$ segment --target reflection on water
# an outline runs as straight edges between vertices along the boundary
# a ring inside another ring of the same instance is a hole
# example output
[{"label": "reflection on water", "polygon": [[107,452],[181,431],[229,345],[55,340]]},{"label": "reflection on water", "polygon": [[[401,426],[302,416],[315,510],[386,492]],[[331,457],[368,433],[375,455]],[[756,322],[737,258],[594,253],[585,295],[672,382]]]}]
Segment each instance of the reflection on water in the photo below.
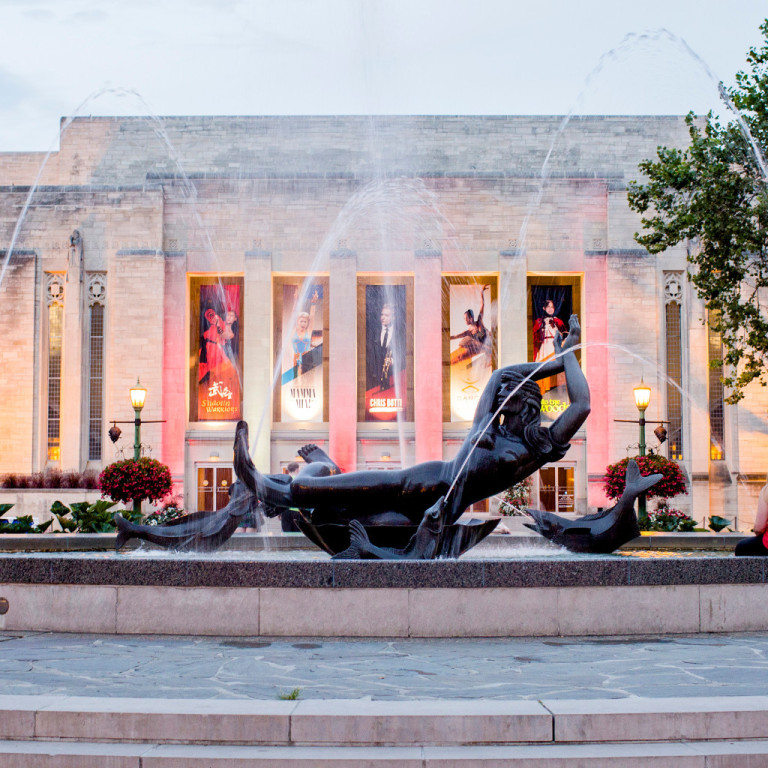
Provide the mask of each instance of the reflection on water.
[{"label": "reflection on water", "polygon": [[[49,558],[119,560],[162,560],[236,562],[310,562],[329,561],[331,556],[320,550],[297,549],[293,550],[225,550],[213,553],[182,553],[143,546],[136,549],[117,553],[109,551],[53,552],[16,552],[0,553],[0,559],[19,557],[44,559]],[[463,555],[461,559],[471,561],[500,561],[523,560],[561,561],[565,560],[579,561],[632,558],[671,559],[710,558],[725,558],[734,557],[732,552],[698,550],[629,550],[606,555],[573,553],[561,547],[548,544],[535,545],[527,543],[516,546],[477,547]]]}]

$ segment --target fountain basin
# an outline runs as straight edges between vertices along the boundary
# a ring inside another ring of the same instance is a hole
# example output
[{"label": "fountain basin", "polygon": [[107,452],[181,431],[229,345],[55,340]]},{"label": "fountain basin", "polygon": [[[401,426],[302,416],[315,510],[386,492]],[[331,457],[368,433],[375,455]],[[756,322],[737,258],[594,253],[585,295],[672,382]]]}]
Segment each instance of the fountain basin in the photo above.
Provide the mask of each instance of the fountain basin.
[{"label": "fountain basin", "polygon": [[253,636],[467,637],[500,636],[624,635],[768,630],[765,559],[726,556],[640,557],[629,554],[573,557],[566,555],[495,558],[487,551],[482,557],[429,561],[332,561],[323,553],[306,552],[302,561],[278,552],[270,560],[256,560],[247,553],[232,551],[213,557],[189,554],[182,556],[146,550],[135,553],[0,553],[0,629],[97,633]]}]

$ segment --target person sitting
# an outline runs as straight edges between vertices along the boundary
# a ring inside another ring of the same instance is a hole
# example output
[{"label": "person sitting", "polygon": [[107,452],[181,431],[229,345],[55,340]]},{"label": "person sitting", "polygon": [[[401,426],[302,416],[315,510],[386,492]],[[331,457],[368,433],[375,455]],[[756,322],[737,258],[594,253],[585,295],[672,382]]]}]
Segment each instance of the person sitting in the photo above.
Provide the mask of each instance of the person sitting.
[{"label": "person sitting", "polygon": [[756,535],[738,542],[735,549],[735,556],[768,556],[768,481],[759,493],[758,500],[757,510],[753,527],[753,531]]}]

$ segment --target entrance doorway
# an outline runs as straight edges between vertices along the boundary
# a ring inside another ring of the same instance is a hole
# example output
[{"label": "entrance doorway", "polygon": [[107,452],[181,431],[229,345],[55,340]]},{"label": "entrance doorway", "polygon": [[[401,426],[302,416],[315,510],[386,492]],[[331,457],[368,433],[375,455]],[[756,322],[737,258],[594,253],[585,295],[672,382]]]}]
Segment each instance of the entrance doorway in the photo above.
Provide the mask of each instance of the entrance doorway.
[{"label": "entrance doorway", "polygon": [[574,466],[556,466],[558,465],[539,469],[538,480],[538,500],[539,508],[545,511],[558,513],[573,512],[575,508],[574,479]]},{"label": "entrance doorway", "polygon": [[229,489],[233,480],[233,465],[228,465],[218,464],[214,465],[200,465],[197,469],[197,511],[214,511],[225,507],[229,501]]}]

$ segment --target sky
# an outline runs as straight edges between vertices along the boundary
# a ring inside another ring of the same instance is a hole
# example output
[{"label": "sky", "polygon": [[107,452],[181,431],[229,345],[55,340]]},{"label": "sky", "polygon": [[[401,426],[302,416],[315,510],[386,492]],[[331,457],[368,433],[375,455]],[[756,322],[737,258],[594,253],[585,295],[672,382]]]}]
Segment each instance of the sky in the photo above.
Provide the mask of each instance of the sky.
[{"label": "sky", "polygon": [[748,47],[761,44],[759,25],[768,15],[766,0],[732,0],[728,3],[694,0],[319,0],[0,0],[0,151],[44,151],[57,148],[59,117],[74,115],[475,114],[672,114],[724,112],[715,87],[718,79],[732,85],[735,73],[744,67]]}]

